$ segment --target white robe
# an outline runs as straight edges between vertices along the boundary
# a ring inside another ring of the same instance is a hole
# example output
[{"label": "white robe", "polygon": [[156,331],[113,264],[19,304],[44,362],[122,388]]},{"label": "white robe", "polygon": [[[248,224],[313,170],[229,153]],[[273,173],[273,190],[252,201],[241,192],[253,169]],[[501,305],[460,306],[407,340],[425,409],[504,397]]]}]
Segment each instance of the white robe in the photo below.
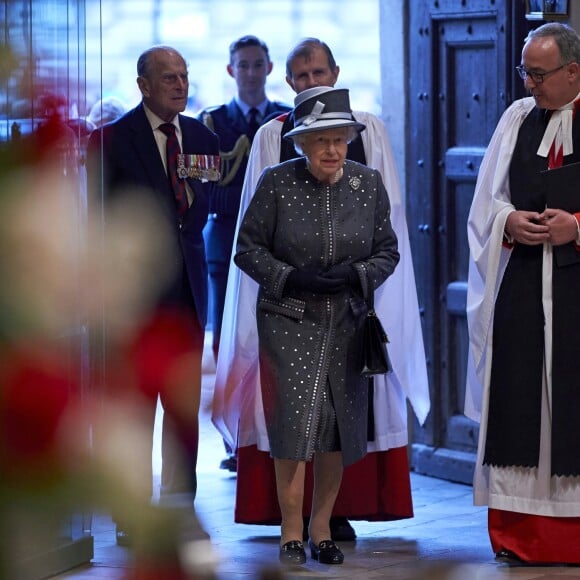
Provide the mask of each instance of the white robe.
[{"label": "white robe", "polygon": [[[368,166],[380,170],[391,204],[391,222],[398,238],[400,262],[392,276],[376,291],[375,307],[390,338],[389,353],[394,371],[388,375],[375,377],[374,401],[375,423],[375,441],[368,443],[368,452],[381,451],[404,446],[408,443],[406,398],[408,398],[420,423],[425,422],[430,406],[427,373],[420,317],[406,221],[397,173],[388,137],[384,125],[376,116],[362,112],[354,112],[355,118],[367,126],[362,135]],[[258,341],[255,312],[258,286],[254,281],[235,266],[232,261],[229,271],[217,368],[212,414],[213,423],[233,449],[256,444],[261,451],[270,451],[264,420],[258,368]],[[274,119],[260,127],[254,139],[248,163],[242,194],[235,239],[243,216],[255,191],[259,177],[265,168],[279,163],[282,125],[281,121]]]},{"label": "white robe", "polygon": [[552,477],[550,469],[551,410],[550,405],[551,375],[551,294],[552,248],[550,244],[544,244],[543,277],[543,300],[545,320],[545,350],[541,429],[540,459],[538,468],[510,467],[491,467],[483,464],[486,436],[493,337],[493,317],[495,302],[511,252],[502,245],[504,228],[507,217],[515,209],[510,200],[509,181],[509,167],[521,124],[535,105],[534,99],[530,97],[515,102],[505,111],[496,128],[481,165],[468,221],[468,237],[470,252],[467,303],[467,315],[470,341],[465,408],[465,414],[473,420],[480,422],[479,444],[474,477],[474,505],[487,505],[491,508],[515,512],[558,517],[580,517],[580,477]]}]

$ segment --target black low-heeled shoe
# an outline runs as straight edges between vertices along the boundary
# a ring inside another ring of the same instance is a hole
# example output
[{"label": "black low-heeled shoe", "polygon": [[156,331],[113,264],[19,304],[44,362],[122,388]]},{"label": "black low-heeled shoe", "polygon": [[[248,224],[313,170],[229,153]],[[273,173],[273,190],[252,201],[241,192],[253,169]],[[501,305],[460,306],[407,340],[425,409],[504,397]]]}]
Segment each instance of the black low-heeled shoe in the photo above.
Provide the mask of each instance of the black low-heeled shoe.
[{"label": "black low-heeled shoe", "polygon": [[344,561],[344,554],[332,540],[326,540],[322,541],[317,545],[309,538],[309,545],[311,553],[311,557],[315,560],[317,560],[321,563],[335,565],[342,564]]},{"label": "black low-heeled shoe", "polygon": [[301,541],[293,540],[295,541],[290,541],[281,546],[279,554],[279,559],[282,564],[295,565],[304,564],[306,561],[306,555],[303,543]]}]

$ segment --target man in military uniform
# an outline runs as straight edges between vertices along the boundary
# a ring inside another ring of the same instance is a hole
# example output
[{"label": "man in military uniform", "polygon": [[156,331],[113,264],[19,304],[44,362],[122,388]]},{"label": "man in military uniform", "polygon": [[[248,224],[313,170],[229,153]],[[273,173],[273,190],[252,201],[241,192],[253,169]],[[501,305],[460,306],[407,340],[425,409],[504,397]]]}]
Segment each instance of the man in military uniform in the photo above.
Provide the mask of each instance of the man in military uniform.
[{"label": "man in military uniform", "polygon": [[[197,117],[220,137],[221,180],[212,187],[208,220],[204,233],[209,274],[211,316],[213,332],[213,357],[217,360],[227,280],[242,189],[251,144],[255,133],[262,122],[276,113],[290,111],[291,107],[281,102],[268,100],[265,89],[267,76],[272,72],[273,64],[270,60],[268,47],[262,40],[249,34],[236,40],[229,46],[230,59],[226,71],[236,81],[237,94],[230,102],[203,110]],[[236,471],[236,459],[231,455],[222,462],[222,468]]]},{"label": "man in military uniform", "polygon": [[213,323],[213,357],[217,358],[227,278],[241,193],[249,152],[254,134],[263,121],[277,112],[289,111],[291,107],[281,102],[268,100],[265,89],[266,80],[273,68],[267,45],[257,37],[248,35],[235,40],[229,47],[230,57],[227,72],[236,81],[237,94],[230,102],[203,110],[198,116],[220,138],[221,180],[212,189],[208,223],[205,229],[212,307],[211,316]]}]

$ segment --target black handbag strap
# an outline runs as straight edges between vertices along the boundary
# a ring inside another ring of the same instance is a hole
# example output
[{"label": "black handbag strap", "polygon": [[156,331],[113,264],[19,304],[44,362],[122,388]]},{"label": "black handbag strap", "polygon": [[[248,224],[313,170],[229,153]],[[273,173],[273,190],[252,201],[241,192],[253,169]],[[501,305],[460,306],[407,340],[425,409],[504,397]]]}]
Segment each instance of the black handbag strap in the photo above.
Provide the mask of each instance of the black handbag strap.
[{"label": "black handbag strap", "polygon": [[364,270],[366,275],[367,281],[366,301],[369,311],[374,311],[374,296],[375,290],[370,279],[370,274],[369,276],[368,270],[365,265]]}]

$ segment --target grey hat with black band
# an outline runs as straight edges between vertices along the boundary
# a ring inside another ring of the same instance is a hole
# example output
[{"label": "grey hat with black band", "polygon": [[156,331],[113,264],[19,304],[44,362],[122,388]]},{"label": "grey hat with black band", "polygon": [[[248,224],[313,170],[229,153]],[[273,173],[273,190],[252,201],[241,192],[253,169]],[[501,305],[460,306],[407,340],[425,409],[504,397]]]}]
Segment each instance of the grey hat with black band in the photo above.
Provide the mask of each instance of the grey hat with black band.
[{"label": "grey hat with black band", "polygon": [[294,137],[306,133],[315,131],[345,127],[353,127],[359,132],[365,129],[365,125],[356,121],[353,117],[350,106],[348,89],[336,89],[332,87],[319,86],[307,89],[296,96],[294,103],[294,128],[284,135],[287,137]]}]

